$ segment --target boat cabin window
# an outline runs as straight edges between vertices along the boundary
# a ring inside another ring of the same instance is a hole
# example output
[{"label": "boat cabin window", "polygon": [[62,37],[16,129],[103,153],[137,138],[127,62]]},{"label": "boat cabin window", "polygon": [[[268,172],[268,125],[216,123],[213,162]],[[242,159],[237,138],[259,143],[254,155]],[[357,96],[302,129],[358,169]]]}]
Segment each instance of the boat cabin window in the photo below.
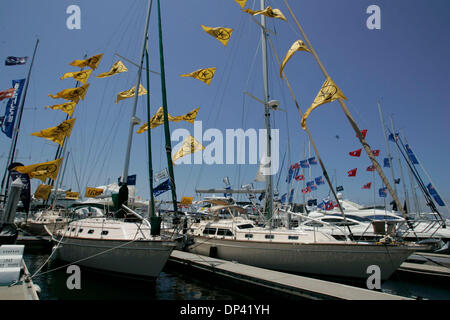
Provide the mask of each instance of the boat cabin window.
[{"label": "boat cabin window", "polygon": [[64,220],[60,218],[57,218],[56,221],[59,222]]},{"label": "boat cabin window", "polygon": [[370,222],[370,220],[364,217],[362,217],[354,215],[346,215],[346,217],[360,222]]},{"label": "boat cabin window", "polygon": [[110,232],[106,230],[105,230],[101,232],[101,235],[106,235]]},{"label": "boat cabin window", "polygon": [[70,231],[70,227],[69,228],[68,226],[67,231]]},{"label": "boat cabin window", "polygon": [[244,224],[236,226],[240,229],[247,229],[255,227],[251,224]]},{"label": "boat cabin window", "polygon": [[367,219],[374,220],[400,220],[400,218],[392,216],[386,215],[369,215],[371,216],[366,216]]},{"label": "boat cabin window", "polygon": [[274,239],[274,235],[269,234],[264,236],[266,237],[264,238],[269,239]]},{"label": "boat cabin window", "polygon": [[309,222],[305,224],[305,226],[314,227],[322,227],[323,225],[323,224],[316,222],[312,221],[314,222]]},{"label": "boat cabin window", "polygon": [[298,236],[288,236],[288,240],[298,240]]},{"label": "boat cabin window", "polygon": [[245,238],[253,238],[253,234],[245,234]]},{"label": "boat cabin window", "polygon": [[345,221],[344,220],[340,218],[325,218],[320,220],[324,221],[322,222],[333,223],[331,224],[337,223]]},{"label": "boat cabin window", "polygon": [[72,232],[75,231],[76,228],[72,228]]},{"label": "boat cabin window", "polygon": [[206,228],[203,230],[203,234],[208,235],[214,235],[216,234],[216,230],[218,229],[215,228]]},{"label": "boat cabin window", "polygon": [[94,232],[93,228],[92,230],[91,228],[88,232],[88,234],[93,234]]},{"label": "boat cabin window", "polygon": [[83,232],[83,229],[81,227],[78,231],[79,233]]},{"label": "boat cabin window", "polygon": [[231,230],[227,229],[221,229],[219,228],[217,232],[217,235],[229,236],[233,236],[233,232],[232,234]]}]

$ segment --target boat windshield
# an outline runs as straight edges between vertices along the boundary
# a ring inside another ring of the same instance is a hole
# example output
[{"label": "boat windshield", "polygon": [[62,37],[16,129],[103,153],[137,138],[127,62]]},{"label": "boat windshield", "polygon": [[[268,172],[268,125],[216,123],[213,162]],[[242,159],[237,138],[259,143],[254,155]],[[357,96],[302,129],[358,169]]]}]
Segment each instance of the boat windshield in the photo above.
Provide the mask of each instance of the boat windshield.
[{"label": "boat windshield", "polygon": [[246,229],[253,228],[255,227],[251,224],[244,224],[236,226],[240,229]]}]

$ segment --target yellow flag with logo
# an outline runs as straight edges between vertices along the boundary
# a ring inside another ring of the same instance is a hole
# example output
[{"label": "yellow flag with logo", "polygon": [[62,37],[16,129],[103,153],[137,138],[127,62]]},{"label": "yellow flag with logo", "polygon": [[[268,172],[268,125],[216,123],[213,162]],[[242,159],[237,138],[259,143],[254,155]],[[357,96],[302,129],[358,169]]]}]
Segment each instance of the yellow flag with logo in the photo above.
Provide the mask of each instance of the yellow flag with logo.
[{"label": "yellow flag with logo", "polygon": [[183,205],[191,205],[193,201],[194,197],[182,197],[180,204]]},{"label": "yellow flag with logo", "polygon": [[306,120],[309,115],[314,109],[323,104],[334,101],[341,98],[347,100],[345,96],[333,81],[332,79],[328,77],[320,90],[313,103],[308,109],[303,116],[301,120],[301,125],[303,130],[307,129],[306,128]]},{"label": "yellow flag with logo", "polygon": [[52,186],[44,184],[40,184],[42,185],[39,185],[34,194],[34,197],[37,199],[47,200],[48,199],[52,189]]},{"label": "yellow flag with logo", "polygon": [[259,10],[255,11],[250,9],[241,10],[255,16],[261,14],[268,17],[281,19],[287,22],[287,20],[281,11],[282,10],[277,9],[273,9],[271,8],[273,7],[269,6],[263,10]]},{"label": "yellow flag with logo", "polygon": [[214,76],[216,70],[215,66],[214,68],[206,68],[197,70],[188,74],[183,74],[179,76],[184,77],[192,77],[196,79],[200,80],[205,83],[209,85],[211,82]]},{"label": "yellow flag with logo", "polygon": [[66,113],[71,117],[72,117],[76,104],[75,102],[69,102],[67,103],[50,106],[47,106],[44,108],[49,109],[56,110],[60,110]]},{"label": "yellow flag with logo", "polygon": [[[126,91],[124,91],[118,94],[116,100],[116,104],[120,101],[125,99],[134,97],[135,95],[136,86],[134,86],[134,87]],[[147,94],[147,90],[140,84],[138,95],[141,96]]]},{"label": "yellow flag with logo", "polygon": [[200,144],[191,134],[190,136],[186,138],[181,147],[172,157],[172,161],[176,161],[176,160],[185,156],[205,149],[205,147]]},{"label": "yellow flag with logo", "polygon": [[76,72],[70,72],[66,73],[60,78],[61,80],[72,77],[73,78],[78,81],[84,84],[87,82],[92,72],[92,70],[88,70]]},{"label": "yellow flag with logo", "polygon": [[[183,120],[193,124],[195,120],[199,110],[199,108],[197,108],[192,111],[186,114],[187,115],[178,116],[174,117],[169,114],[168,115],[168,119],[169,121],[178,122]],[[164,108],[160,107],[153,117],[150,120],[150,127],[151,129],[155,128],[164,123],[164,118],[163,109]],[[144,132],[148,130],[148,122],[141,126],[137,132],[139,134]]]},{"label": "yellow flag with logo", "polygon": [[124,64],[119,60],[111,67],[110,71],[103,73],[99,74],[96,78],[104,78],[112,76],[116,74],[124,72],[128,72],[128,70]]},{"label": "yellow flag with logo", "polygon": [[296,40],[286,54],[282,62],[280,69],[280,78],[282,78],[282,73],[284,68],[286,64],[289,60],[294,54],[295,52],[300,51],[305,51],[310,52],[305,43],[301,40]]},{"label": "yellow flag with logo", "polygon": [[86,188],[85,197],[90,198],[94,198],[102,194],[103,193],[103,189],[99,188],[96,188],[88,187]]},{"label": "yellow flag with logo", "polygon": [[227,46],[233,32],[233,29],[229,28],[219,27],[209,27],[202,25],[201,26],[205,32],[209,34],[218,40],[225,46]]},{"label": "yellow flag with logo", "polygon": [[35,178],[39,179],[44,182],[48,178],[52,178],[50,179],[56,180],[59,169],[62,162],[62,158],[56,160],[48,162],[42,163],[26,166],[18,166],[13,169],[21,173],[28,174],[31,178]]},{"label": "yellow flag with logo", "polygon": [[61,98],[67,100],[69,100],[73,102],[78,103],[80,99],[83,100],[86,94],[90,84],[88,84],[90,83],[86,84],[81,87],[66,89],[60,92],[59,92],[55,95],[49,94],[49,96],[55,99]]},{"label": "yellow flag with logo", "polygon": [[236,2],[242,7],[240,8],[244,8],[247,1],[248,0],[235,0],[235,2]]},{"label": "yellow flag with logo", "polygon": [[77,192],[67,191],[65,197],[65,199],[74,200],[78,200],[79,198],[79,193]]},{"label": "yellow flag with logo", "polygon": [[64,141],[65,136],[66,137],[70,137],[70,135],[74,125],[76,119],[72,118],[63,122],[57,126],[42,130],[31,134],[33,136],[41,137],[52,141],[62,146]]},{"label": "yellow flag with logo", "polygon": [[88,67],[94,70],[97,68],[103,56],[103,54],[99,54],[91,57],[85,60],[75,60],[69,65],[82,68]]}]

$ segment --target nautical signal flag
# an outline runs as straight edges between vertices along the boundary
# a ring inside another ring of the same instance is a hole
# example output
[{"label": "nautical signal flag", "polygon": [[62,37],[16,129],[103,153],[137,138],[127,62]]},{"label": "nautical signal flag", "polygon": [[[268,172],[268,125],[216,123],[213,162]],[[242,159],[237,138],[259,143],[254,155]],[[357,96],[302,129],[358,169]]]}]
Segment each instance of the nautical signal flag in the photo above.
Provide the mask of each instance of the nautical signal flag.
[{"label": "nautical signal flag", "polygon": [[213,68],[209,68],[199,69],[188,74],[183,74],[179,76],[184,77],[192,77],[201,81],[207,84],[209,86],[214,76],[216,69],[214,66]]},{"label": "nautical signal flag", "polygon": [[39,179],[44,182],[48,178],[52,178],[50,179],[56,180],[59,169],[62,162],[62,158],[59,159],[43,163],[25,166],[19,166],[14,168],[14,170],[25,174],[29,174],[30,178],[34,178]]},{"label": "nautical signal flag", "polygon": [[156,187],[153,191],[153,195],[156,197],[165,192],[169,190],[170,190],[170,186],[169,179],[167,179]]},{"label": "nautical signal flag", "polygon": [[90,84],[89,83],[79,87],[62,90],[55,95],[49,94],[49,96],[55,99],[61,98],[63,99],[72,101],[78,103],[80,99],[83,100],[86,94]]},{"label": "nautical signal flag", "polygon": [[69,65],[82,68],[88,67],[94,70],[97,68],[103,56],[103,54],[99,54],[91,57],[85,60],[75,60]]},{"label": "nautical signal flag", "polygon": [[309,168],[310,166],[308,160],[301,160],[300,163],[300,167],[303,168]]},{"label": "nautical signal flag", "polygon": [[65,197],[65,199],[72,200],[78,200],[79,198],[79,193],[77,192],[67,191]]},{"label": "nautical signal flag", "polygon": [[321,185],[325,183],[322,176],[318,176],[320,177],[315,178],[315,182],[317,185]]},{"label": "nautical signal flag", "polygon": [[287,22],[287,20],[281,11],[282,10],[276,9],[272,9],[272,7],[270,5],[263,10],[259,10],[255,11],[250,9],[247,9],[241,10],[248,13],[254,16],[257,15],[261,14],[268,17],[272,18],[276,18],[281,19]]},{"label": "nautical signal flag", "polygon": [[44,108],[49,109],[47,108],[54,110],[60,110],[66,113],[71,117],[72,117],[75,107],[77,103],[75,102],[67,102],[67,103],[50,106],[47,106]]},{"label": "nautical signal flag", "polygon": [[52,186],[50,185],[43,184],[39,185],[34,194],[34,197],[37,199],[47,200],[48,199],[52,189]]},{"label": "nautical signal flag", "polygon": [[357,170],[357,168],[355,168],[347,172],[349,177],[351,177],[356,176]]},{"label": "nautical signal flag", "polygon": [[305,179],[305,177],[302,173],[302,175],[299,175],[295,177],[296,182],[297,181],[301,181]]},{"label": "nautical signal flag", "polygon": [[[136,86],[133,86],[131,89],[121,92],[118,94],[115,102],[116,104],[120,101],[125,99],[134,97],[136,92]],[[148,93],[146,89],[144,88],[142,84],[140,84],[139,89],[138,95],[140,96],[145,95]]]},{"label": "nautical signal flag", "polygon": [[317,187],[314,180],[307,182],[306,185],[308,187],[312,190],[317,190]]},{"label": "nautical signal flag", "polygon": [[344,190],[343,186],[337,186],[336,189],[337,192],[340,192]]},{"label": "nautical signal flag", "polygon": [[384,158],[384,163],[383,167],[391,168],[390,167],[390,163],[389,158]]},{"label": "nautical signal flag", "polygon": [[244,8],[246,4],[247,0],[235,0],[235,2],[236,2],[242,7],[240,8]]},{"label": "nautical signal flag", "polygon": [[180,204],[183,205],[191,205],[193,201],[194,197],[182,197]]},{"label": "nautical signal flag", "polygon": [[305,187],[307,188],[304,188],[301,190],[303,194],[305,194],[311,192],[311,188],[309,187]]},{"label": "nautical signal flag", "polygon": [[[365,139],[366,135],[368,130],[367,129],[363,129],[362,131],[361,129],[361,133],[364,139]],[[355,136],[358,137],[358,135]]]},{"label": "nautical signal flag", "polygon": [[362,189],[370,189],[371,188],[371,184],[373,183],[370,182],[368,183],[364,185],[363,185]]},{"label": "nautical signal flag", "polygon": [[303,130],[307,129],[306,128],[306,120],[311,112],[320,105],[337,100],[338,99],[342,99],[347,100],[347,99],[331,78],[328,77],[322,86],[312,105],[308,109],[304,114],[301,121],[301,125]]},{"label": "nautical signal flag", "polygon": [[128,72],[128,70],[122,61],[118,60],[118,61],[114,63],[109,72],[102,73],[95,77],[97,78],[104,78],[112,76],[120,73],[127,72]]},{"label": "nautical signal flag", "polygon": [[15,90],[14,88],[9,88],[11,89],[8,89],[4,91],[0,91],[0,101],[4,100],[5,99],[9,99],[13,97]]},{"label": "nautical signal flag", "polygon": [[[197,108],[184,115],[174,117],[169,114],[168,115],[168,120],[174,122],[178,122],[182,120],[193,124],[199,111],[199,108]],[[150,127],[151,129],[155,128],[164,123],[164,114],[163,109],[164,108],[160,107],[153,117],[150,120]],[[148,122],[141,126],[137,132],[139,134],[144,132],[148,130]]]},{"label": "nautical signal flag", "polygon": [[382,197],[387,197],[387,187],[383,187],[385,188],[380,188],[379,191],[379,196]]},{"label": "nautical signal flag", "polygon": [[380,152],[380,150],[372,150],[373,157],[374,156],[379,156]]},{"label": "nautical signal flag", "polygon": [[22,65],[26,64],[28,57],[18,57],[8,56],[5,61],[5,66]]},{"label": "nautical signal flag", "polygon": [[87,187],[85,193],[85,197],[88,198],[95,198],[99,196],[103,193],[104,190],[100,188],[97,188]]},{"label": "nautical signal flag", "polygon": [[92,70],[84,70],[86,71],[73,72],[69,72],[64,74],[60,79],[62,80],[71,77],[80,82],[84,85],[88,80],[92,72]]},{"label": "nautical signal flag", "polygon": [[189,135],[184,141],[180,149],[173,155],[172,160],[172,161],[176,161],[176,160],[185,156],[205,149],[205,147],[200,144],[192,135]]},{"label": "nautical signal flag", "polygon": [[401,183],[400,182],[400,178],[396,179],[394,179],[394,183],[397,184]]},{"label": "nautical signal flag", "polygon": [[350,152],[349,153],[350,156],[359,157],[360,157],[362,149],[360,149]]},{"label": "nautical signal flag", "polygon": [[286,64],[294,54],[295,52],[300,51],[305,51],[310,52],[305,43],[301,40],[298,40],[294,42],[291,47],[286,54],[281,64],[280,71],[280,78],[282,78],[282,74],[285,66]]},{"label": "nautical signal flag", "polygon": [[70,137],[70,135],[76,119],[72,118],[63,122],[57,126],[42,130],[31,134],[33,136],[41,137],[59,144],[61,146],[63,145],[65,137]]},{"label": "nautical signal flag", "polygon": [[419,163],[413,152],[407,143],[406,145],[405,143],[405,146],[408,156],[410,160],[413,164],[419,164]]},{"label": "nautical signal flag", "polygon": [[445,204],[442,199],[439,195],[436,190],[432,185],[430,182],[427,186],[427,188],[429,192],[433,197],[439,206],[445,206]]},{"label": "nautical signal flag", "polygon": [[372,172],[370,171],[375,171],[375,166],[374,165],[370,165],[370,166],[366,168],[366,171]]},{"label": "nautical signal flag", "polygon": [[317,165],[317,161],[315,157],[312,157],[308,159],[308,163],[311,165]]},{"label": "nautical signal flag", "polygon": [[204,31],[218,40],[225,46],[227,46],[233,32],[233,29],[229,28],[221,27],[209,27],[202,25],[201,26]]},{"label": "nautical signal flag", "polygon": [[396,132],[395,137],[394,139],[394,134],[390,133],[392,134],[389,134],[388,139],[389,141],[393,141],[394,142],[399,139],[399,134],[397,133]]}]

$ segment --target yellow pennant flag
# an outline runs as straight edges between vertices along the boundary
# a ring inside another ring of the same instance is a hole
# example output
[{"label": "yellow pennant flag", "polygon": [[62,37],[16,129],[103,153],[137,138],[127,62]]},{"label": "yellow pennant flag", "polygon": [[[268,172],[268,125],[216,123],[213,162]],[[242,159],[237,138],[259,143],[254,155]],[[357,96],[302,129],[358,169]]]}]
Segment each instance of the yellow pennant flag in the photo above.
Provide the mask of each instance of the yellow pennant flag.
[{"label": "yellow pennant flag", "polygon": [[210,68],[200,69],[195,71],[188,74],[183,74],[179,76],[184,77],[192,77],[196,79],[200,80],[205,83],[209,85],[211,82],[214,76],[216,70],[215,66],[214,68]]},{"label": "yellow pennant flag", "polygon": [[89,58],[90,59],[82,60],[75,60],[69,65],[82,68],[86,67],[89,67],[94,70],[97,68],[103,56],[103,54],[99,54]]},{"label": "yellow pennant flag", "polygon": [[294,54],[295,52],[300,51],[305,51],[310,52],[310,51],[302,40],[298,40],[294,42],[290,49],[289,49],[282,62],[280,70],[280,77],[282,77],[282,73],[284,68],[286,64],[289,60]]},{"label": "yellow pennant flag", "polygon": [[59,92],[55,95],[49,94],[49,96],[55,99],[61,98],[72,101],[76,103],[78,103],[80,99],[83,100],[85,96],[90,85],[91,84],[86,84],[81,87],[66,89],[60,92]]},{"label": "yellow pennant flag", "polygon": [[[129,98],[134,97],[135,95],[136,86],[134,86],[134,87],[126,91],[124,91],[120,93],[117,95],[116,104],[120,101]],[[141,96],[147,94],[147,90],[140,84],[138,95]]]},{"label": "yellow pennant flag", "polygon": [[79,198],[79,193],[77,192],[72,192],[67,191],[66,194],[65,199],[74,200],[78,200]]},{"label": "yellow pennant flag", "polygon": [[190,136],[186,138],[181,147],[172,157],[172,161],[175,161],[180,158],[189,154],[191,154],[205,149],[205,147],[200,144],[191,134]]},{"label": "yellow pennant flag", "polygon": [[272,9],[271,5],[270,7],[269,5],[266,9],[262,10],[258,10],[256,11],[249,9],[241,10],[243,11],[253,15],[257,15],[261,14],[268,17],[281,19],[287,22],[287,20],[281,11],[282,10],[276,9]]},{"label": "yellow pennant flag", "polygon": [[28,174],[31,178],[35,178],[39,179],[44,182],[48,178],[52,178],[50,179],[56,180],[59,169],[62,162],[62,158],[56,160],[48,162],[42,163],[26,166],[18,166],[13,169],[21,173]]},{"label": "yellow pennant flag", "polygon": [[48,199],[52,189],[52,186],[44,184],[40,184],[42,185],[39,185],[34,194],[34,197],[37,199],[47,200]]},{"label": "yellow pennant flag", "polygon": [[191,205],[193,201],[194,197],[182,197],[180,204],[183,205]]},{"label": "yellow pennant flag", "polygon": [[86,190],[85,197],[90,198],[94,198],[102,194],[103,193],[103,189],[99,188],[95,188],[87,187]]},{"label": "yellow pennant flag", "polygon": [[31,134],[33,136],[41,137],[52,141],[62,146],[64,141],[65,136],[66,137],[70,137],[70,135],[76,119],[74,118],[62,122],[62,123],[55,127],[53,127],[36,132]]},{"label": "yellow pennant flag", "polygon": [[103,73],[99,74],[96,78],[104,78],[112,76],[116,74],[124,72],[128,72],[128,70],[124,64],[119,60],[111,67],[110,71]]},{"label": "yellow pennant flag", "polygon": [[301,122],[302,129],[305,130],[306,128],[306,120],[312,110],[323,104],[334,101],[340,98],[347,100],[347,99],[337,86],[332,79],[328,77],[320,90],[313,103],[308,109],[303,116]]},{"label": "yellow pennant flag", "polygon": [[71,117],[72,117],[76,104],[75,102],[67,102],[69,103],[59,104],[60,105],[47,106],[44,108],[49,109],[47,108],[54,110],[60,110],[66,113]]},{"label": "yellow pennant flag", "polygon": [[[187,115],[178,116],[174,117],[169,114],[168,115],[168,119],[169,121],[178,122],[183,120],[193,124],[195,120],[199,110],[199,108],[197,108],[192,111],[186,114]],[[163,113],[163,109],[164,108],[160,107],[153,117],[150,120],[150,127],[151,129],[155,128],[164,123]],[[139,134],[144,132],[148,130],[148,122],[141,126],[137,132]]]},{"label": "yellow pennant flag", "polygon": [[71,77],[80,82],[84,85],[88,80],[92,72],[92,70],[84,70],[86,71],[73,72],[69,72],[64,74],[60,79],[62,80]]},{"label": "yellow pennant flag", "polygon": [[248,0],[234,0],[242,7],[240,8],[244,8],[247,1]]},{"label": "yellow pennant flag", "polygon": [[214,27],[206,27],[208,26],[201,25],[201,26],[205,32],[209,34],[218,40],[225,46],[227,46],[229,40],[233,32],[233,29],[229,28],[219,27],[212,28]]}]

